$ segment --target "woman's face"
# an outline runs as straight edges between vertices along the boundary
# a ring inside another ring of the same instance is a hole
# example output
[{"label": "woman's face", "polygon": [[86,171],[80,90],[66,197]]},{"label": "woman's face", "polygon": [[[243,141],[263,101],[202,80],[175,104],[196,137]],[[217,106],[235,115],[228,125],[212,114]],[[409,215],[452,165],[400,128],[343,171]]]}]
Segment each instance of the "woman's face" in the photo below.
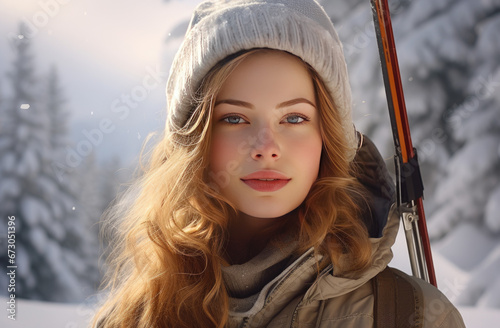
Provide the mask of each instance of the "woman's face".
[{"label": "woman's face", "polygon": [[211,181],[217,185],[222,195],[229,199],[240,211],[251,217],[264,218],[273,218],[282,216],[292,211],[302,203],[318,176],[322,146],[319,118],[312,80],[304,65],[298,58],[281,51],[268,51],[254,53],[242,61],[226,81],[217,97],[213,115],[212,146],[211,144],[209,174]]}]

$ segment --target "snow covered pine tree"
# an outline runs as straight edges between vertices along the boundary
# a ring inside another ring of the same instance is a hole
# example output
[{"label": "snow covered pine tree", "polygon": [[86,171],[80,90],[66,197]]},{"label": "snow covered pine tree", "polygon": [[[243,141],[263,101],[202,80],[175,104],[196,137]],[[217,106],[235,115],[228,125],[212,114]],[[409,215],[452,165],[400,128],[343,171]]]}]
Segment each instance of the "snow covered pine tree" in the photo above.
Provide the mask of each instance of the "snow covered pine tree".
[{"label": "snow covered pine tree", "polygon": [[[64,124],[56,75],[52,73],[49,83],[49,89],[44,96],[40,94],[39,80],[36,79],[33,59],[30,50],[30,39],[24,36],[25,26],[21,25],[18,38],[13,41],[15,59],[9,75],[12,93],[0,107],[1,124],[0,130],[0,233],[5,237],[8,217],[15,217],[16,230],[15,245],[16,282],[15,291],[16,297],[53,301],[80,301],[94,291],[99,279],[97,264],[96,237],[90,233],[85,212],[79,206],[78,193],[73,189],[70,174],[63,180],[59,179],[51,164],[55,161],[66,141],[64,131],[60,129]],[[0,261],[5,270],[7,259],[7,252],[1,251]],[[6,238],[1,237],[1,250],[7,250]],[[4,287],[7,277],[4,273],[0,278],[0,285]],[[7,290],[2,287],[0,293],[4,296]]]}]

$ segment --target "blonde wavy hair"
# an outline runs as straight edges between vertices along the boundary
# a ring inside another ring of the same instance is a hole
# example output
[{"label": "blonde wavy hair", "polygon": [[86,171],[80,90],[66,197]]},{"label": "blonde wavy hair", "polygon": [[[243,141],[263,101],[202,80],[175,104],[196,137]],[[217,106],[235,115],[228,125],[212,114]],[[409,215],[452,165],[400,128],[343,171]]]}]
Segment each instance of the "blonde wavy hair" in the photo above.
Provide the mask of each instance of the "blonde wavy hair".
[{"label": "blonde wavy hair", "polygon": [[[115,247],[109,258],[113,267],[108,276],[106,285],[109,295],[96,314],[92,323],[92,327],[176,327],[224,327],[228,318],[228,296],[221,273],[221,262],[228,236],[228,218],[238,210],[208,184],[208,162],[211,138],[212,112],[217,94],[230,73],[246,58],[257,52],[277,50],[253,49],[229,57],[219,63],[207,74],[194,98],[193,112],[188,122],[181,129],[172,129],[168,124],[164,134],[154,148],[142,175],[136,182],[104,216],[116,232]],[[323,145],[319,175],[306,198],[298,209],[295,221],[286,223],[296,228],[300,252],[313,247],[334,265],[336,275],[355,276],[370,266],[371,248],[367,230],[360,218],[360,207],[363,191],[353,174],[352,167],[346,157],[347,144],[335,105],[318,74],[304,62],[313,82],[320,116]]]}]

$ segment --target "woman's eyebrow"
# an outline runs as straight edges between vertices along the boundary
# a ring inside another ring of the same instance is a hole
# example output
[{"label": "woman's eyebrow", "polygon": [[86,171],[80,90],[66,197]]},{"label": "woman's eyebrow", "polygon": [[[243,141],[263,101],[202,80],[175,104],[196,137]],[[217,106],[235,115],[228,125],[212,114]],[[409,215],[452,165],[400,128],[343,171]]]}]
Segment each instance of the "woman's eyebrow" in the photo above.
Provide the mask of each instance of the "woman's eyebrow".
[{"label": "woman's eyebrow", "polygon": [[316,107],[312,102],[305,98],[298,98],[290,100],[281,103],[276,107],[277,109],[285,107],[287,107],[300,103],[305,103],[310,105],[316,108]]},{"label": "woman's eyebrow", "polygon": [[215,102],[214,108],[220,104],[224,104],[223,103],[241,107],[245,107],[251,109],[255,109],[254,105],[253,105],[250,103],[244,101],[232,99],[223,99]]},{"label": "woman's eyebrow", "polygon": [[[215,103],[214,107],[218,105],[223,103],[241,107],[243,107],[251,109],[255,109],[255,106],[252,104],[244,101],[232,99],[221,99],[223,100],[219,100]],[[292,106],[299,103],[305,103],[310,105],[316,108],[316,107],[312,102],[305,98],[297,98],[295,99],[289,100],[281,103],[276,106],[276,109]]]}]

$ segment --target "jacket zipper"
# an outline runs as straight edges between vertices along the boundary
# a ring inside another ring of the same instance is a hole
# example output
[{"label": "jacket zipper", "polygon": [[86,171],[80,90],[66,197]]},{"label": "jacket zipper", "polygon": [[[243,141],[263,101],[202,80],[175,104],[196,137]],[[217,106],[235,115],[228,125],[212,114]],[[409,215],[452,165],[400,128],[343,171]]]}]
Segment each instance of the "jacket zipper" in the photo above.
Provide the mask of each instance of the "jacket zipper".
[{"label": "jacket zipper", "polygon": [[[298,302],[294,310],[291,323],[290,324],[290,328],[293,328],[295,323],[296,323],[296,318],[298,314],[298,309],[299,307],[302,303],[303,299],[299,302]],[[318,280],[332,270],[333,267],[330,263],[330,265],[323,269],[323,270],[318,277]]]}]

